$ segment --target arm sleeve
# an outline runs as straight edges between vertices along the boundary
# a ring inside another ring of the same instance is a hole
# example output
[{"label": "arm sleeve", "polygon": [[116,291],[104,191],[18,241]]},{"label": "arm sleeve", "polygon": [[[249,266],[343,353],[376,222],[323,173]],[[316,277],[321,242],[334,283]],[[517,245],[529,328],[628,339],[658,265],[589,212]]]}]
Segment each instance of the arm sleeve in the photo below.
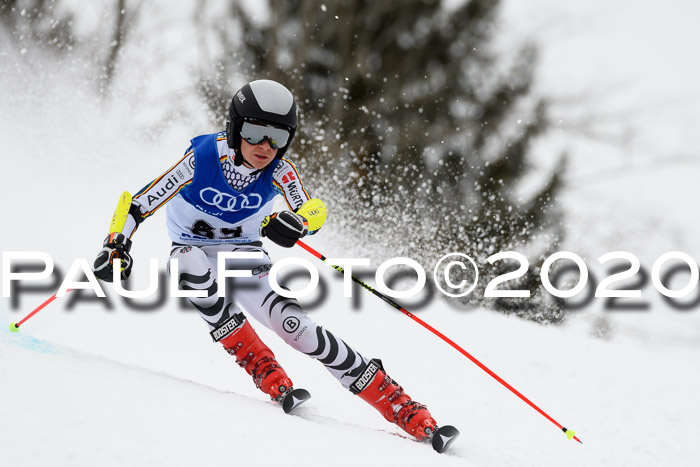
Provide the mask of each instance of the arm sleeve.
[{"label": "arm sleeve", "polygon": [[[304,206],[310,206],[310,202],[316,207],[319,202],[323,210],[323,220],[320,221],[321,226],[325,220],[325,207],[319,199],[313,200],[305,188],[300,176],[297,168],[291,160],[282,157],[280,164],[275,169],[273,176],[273,182],[277,191],[283,196],[290,210],[294,212],[298,211]],[[313,235],[320,229],[320,225],[315,229],[310,231],[308,234]]]},{"label": "arm sleeve", "polygon": [[175,196],[186,186],[192,183],[194,175],[194,153],[191,145],[183,157],[173,166],[161,175],[149,183],[135,194],[132,199],[132,205],[124,227],[121,233],[130,238],[144,220],[152,215],[166,203]]},{"label": "arm sleeve", "polygon": [[273,181],[275,188],[284,198],[288,206],[291,211],[296,211],[305,203],[311,199],[303,184],[298,170],[291,160],[283,157],[275,169],[273,176]]}]

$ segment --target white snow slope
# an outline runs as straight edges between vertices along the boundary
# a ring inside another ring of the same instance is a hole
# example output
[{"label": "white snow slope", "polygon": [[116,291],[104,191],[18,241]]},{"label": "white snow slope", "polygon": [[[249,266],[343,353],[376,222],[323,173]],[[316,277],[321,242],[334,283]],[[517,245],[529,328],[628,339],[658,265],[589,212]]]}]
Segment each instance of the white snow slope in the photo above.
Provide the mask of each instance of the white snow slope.
[{"label": "white snow slope", "polygon": [[[560,327],[545,327],[481,310],[456,310],[438,299],[416,314],[456,341],[566,427],[576,430],[584,445],[569,441],[556,427],[452,348],[376,298],[360,290],[360,309],[342,296],[342,280],[321,263],[316,263],[329,291],[323,306],[309,312],[315,319],[365,355],[382,359],[387,370],[416,400],[426,403],[439,423],[456,425],[463,433],[450,452],[441,456],[428,447],[395,435],[401,431],[343,388],[318,363],[287,348],[280,339],[253,323],[296,383],[314,395],[298,416],[287,416],[254,387],[252,381],[217,344],[213,344],[196,312],[181,311],[174,301],[151,312],[131,310],[109,289],[111,311],[101,302],[81,302],[69,311],[69,297],[59,299],[26,323],[18,334],[7,329],[52,293],[22,293],[16,310],[6,298],[0,299],[0,466],[190,466],[194,465],[289,466],[364,465],[557,466],[687,466],[697,464],[700,409],[700,317],[697,310],[671,310],[648,285],[642,292],[648,311],[607,313],[598,299]],[[192,40],[169,7],[147,16],[173,27],[168,38],[142,31],[138,48],[127,51],[113,100],[97,101],[79,66],[57,65],[27,50],[0,53],[0,139],[2,146],[0,246],[3,252],[40,250],[49,253],[64,274],[78,256],[91,261],[101,245],[117,198],[125,188],[133,192],[172,165],[187,147],[189,137],[211,131],[186,72]],[[595,258],[612,250],[632,250],[649,270],[654,259],[671,248],[697,255],[698,222],[687,214],[695,211],[697,169],[680,164],[662,174],[637,172],[621,186],[594,182],[564,195],[569,231],[567,249],[581,253],[592,270]],[[134,288],[145,288],[149,258],[158,258],[162,269],[169,249],[162,212],[143,225],[134,238]],[[567,27],[546,39],[545,73],[567,69],[558,59],[591,64],[589,56],[552,50],[563,36],[585,46],[587,35]],[[676,142],[672,153],[695,153],[697,144],[655,132],[654,120],[628,112],[660,147]],[[574,167],[590,166],[591,172],[617,167],[615,159],[574,143]],[[330,258],[349,254],[334,247],[333,232],[322,231],[308,242]],[[589,19],[616,12],[624,20],[626,10],[602,4]],[[291,255],[308,258],[304,251],[270,248],[274,260]],[[592,323],[608,325],[607,341],[591,337]],[[590,105],[613,112],[604,96],[592,96]],[[615,68],[584,66],[594,78]],[[184,100],[189,113],[183,118],[174,116]],[[305,179],[313,193],[313,176]],[[563,87],[570,82],[554,77]]]},{"label": "white snow slope", "polygon": [[[208,342],[198,317],[192,314],[161,313],[139,324],[128,315],[119,317],[103,312],[80,324],[81,311],[72,314],[46,309],[17,334],[11,334],[4,323],[0,335],[0,446],[0,464],[9,466],[138,465],[292,465],[356,465],[360,464],[533,466],[540,465],[693,465],[699,454],[697,385],[700,380],[696,346],[686,344],[654,346],[634,338],[618,337],[613,343],[590,338],[583,317],[562,328],[548,328],[483,311],[459,312],[437,303],[419,315],[441,329],[565,426],[576,430],[584,445],[570,441],[550,423],[454,350],[396,311],[371,296],[361,312],[353,311],[343,304],[340,281],[332,281],[334,310],[313,312],[317,319],[366,354],[380,356],[391,375],[416,399],[428,404],[438,422],[457,425],[463,434],[448,454],[438,455],[427,446],[390,434],[400,432],[357,398],[342,389],[320,364],[296,353],[265,330],[260,331],[298,385],[308,388],[314,396],[297,416],[288,416],[254,389],[251,381],[217,345]],[[90,354],[32,336],[52,335],[89,349]],[[114,325],[126,319],[135,327],[149,327],[150,336]],[[80,334],[103,335],[106,345],[92,344]],[[2,312],[3,320],[17,316]],[[95,349],[110,357],[95,356]]]}]

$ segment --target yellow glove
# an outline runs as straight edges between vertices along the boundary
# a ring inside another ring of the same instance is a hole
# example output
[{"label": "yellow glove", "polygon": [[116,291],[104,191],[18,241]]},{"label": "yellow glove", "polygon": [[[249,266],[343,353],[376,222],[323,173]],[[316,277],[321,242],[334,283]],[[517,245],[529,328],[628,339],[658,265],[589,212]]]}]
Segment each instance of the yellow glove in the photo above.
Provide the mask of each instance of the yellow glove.
[{"label": "yellow glove", "polygon": [[312,234],[321,228],[325,221],[327,216],[327,211],[323,202],[319,199],[315,198],[308,201],[295,211],[298,214],[304,217],[307,221],[309,234]]}]

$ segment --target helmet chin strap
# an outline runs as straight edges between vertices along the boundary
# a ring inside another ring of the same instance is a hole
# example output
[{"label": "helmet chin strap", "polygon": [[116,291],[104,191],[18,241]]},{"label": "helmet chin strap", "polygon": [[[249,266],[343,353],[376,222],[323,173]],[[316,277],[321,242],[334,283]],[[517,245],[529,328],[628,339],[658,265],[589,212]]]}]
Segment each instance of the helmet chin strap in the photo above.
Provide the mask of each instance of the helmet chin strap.
[{"label": "helmet chin strap", "polygon": [[253,168],[253,166],[243,157],[242,152],[240,149],[235,149],[234,152],[235,155],[233,159],[234,166],[240,166],[246,164],[245,166],[249,168]]}]

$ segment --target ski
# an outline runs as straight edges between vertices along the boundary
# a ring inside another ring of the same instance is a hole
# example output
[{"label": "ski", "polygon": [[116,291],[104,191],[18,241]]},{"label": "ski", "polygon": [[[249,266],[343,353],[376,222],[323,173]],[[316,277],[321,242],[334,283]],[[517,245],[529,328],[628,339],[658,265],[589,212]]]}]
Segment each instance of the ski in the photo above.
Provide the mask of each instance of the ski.
[{"label": "ski", "polygon": [[311,397],[310,393],[306,390],[301,388],[292,389],[283,396],[281,403],[284,412],[288,414],[294,411],[298,407]]},{"label": "ski", "polygon": [[418,440],[414,437],[403,433],[398,433],[383,429],[378,430],[378,431],[407,440],[423,444],[431,444],[434,450],[440,453],[444,453],[456,439],[460,433],[455,427],[447,425],[437,428],[430,436],[422,440]]},{"label": "ski", "polygon": [[460,433],[454,426],[446,425],[437,428],[433,433],[430,440],[433,449],[439,453],[444,453],[460,434]]},{"label": "ski", "polygon": [[[430,437],[420,442],[429,443],[436,452],[440,453],[444,453],[457,438],[460,433],[454,426],[449,425],[445,425],[436,428]],[[307,390],[300,388],[293,389],[289,391],[278,401],[286,414],[292,413],[298,407],[308,400],[311,396]],[[410,437],[397,433],[390,433],[397,436],[415,441],[415,438]]]}]

